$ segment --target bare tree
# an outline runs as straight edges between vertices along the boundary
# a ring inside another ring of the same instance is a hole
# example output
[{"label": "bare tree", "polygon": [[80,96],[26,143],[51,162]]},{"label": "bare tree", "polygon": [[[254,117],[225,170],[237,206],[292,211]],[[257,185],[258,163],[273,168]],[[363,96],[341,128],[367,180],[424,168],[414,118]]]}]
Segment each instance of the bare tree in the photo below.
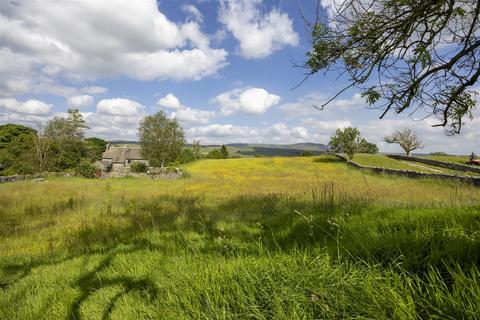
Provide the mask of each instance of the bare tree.
[{"label": "bare tree", "polygon": [[411,151],[425,147],[422,142],[417,133],[409,129],[405,128],[400,130],[395,131],[392,135],[384,138],[384,141],[388,143],[395,143],[399,144],[401,148],[405,151],[407,156],[410,156]]},{"label": "bare tree", "polygon": [[480,0],[410,0],[406,1],[386,0],[341,0],[332,2],[327,20],[321,21],[317,10],[317,20],[313,23],[307,23],[311,32],[312,48],[307,54],[307,60],[303,66],[308,69],[306,78],[317,72],[334,70],[347,77],[348,85],[322,106],[316,106],[321,109],[340,94],[352,87],[359,88],[367,102],[383,110],[379,118],[383,118],[389,111],[412,114],[419,112],[422,117],[435,116],[439,122],[433,126],[443,126],[449,134],[459,133],[463,123],[463,118],[472,118],[472,110],[476,105],[476,92],[473,87],[480,77]]},{"label": "bare tree", "polygon": [[38,173],[44,172],[49,166],[53,160],[53,156],[52,151],[54,143],[54,139],[44,134],[44,127],[41,123],[37,123],[37,134],[33,137],[32,142],[32,158],[31,158],[34,171]]}]

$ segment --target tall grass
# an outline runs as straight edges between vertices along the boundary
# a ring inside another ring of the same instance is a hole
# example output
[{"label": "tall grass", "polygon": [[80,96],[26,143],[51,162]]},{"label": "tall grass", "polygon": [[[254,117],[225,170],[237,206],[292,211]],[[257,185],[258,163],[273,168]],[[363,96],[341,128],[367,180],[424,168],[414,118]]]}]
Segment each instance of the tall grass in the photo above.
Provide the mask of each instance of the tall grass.
[{"label": "tall grass", "polygon": [[[188,166],[193,178],[168,183],[127,179],[100,181],[58,179],[41,184],[25,183],[6,185],[0,194],[1,221],[0,226],[0,319],[349,319],[479,319],[480,291],[480,209],[477,190],[465,185],[370,175],[362,176],[338,162],[314,162],[301,159],[241,159],[199,163]],[[393,193],[396,187],[409,187],[388,200],[379,191],[379,184],[385,194]],[[441,190],[442,201],[427,201],[428,193]],[[329,176],[349,176],[349,183],[328,181]],[[236,180],[236,194],[227,186]],[[310,183],[298,183],[305,176],[310,176]],[[255,182],[258,177],[264,178],[264,185]],[[410,191],[412,202],[404,200]],[[201,190],[197,184],[212,187]],[[294,170],[299,171],[297,176],[289,175]]]}]

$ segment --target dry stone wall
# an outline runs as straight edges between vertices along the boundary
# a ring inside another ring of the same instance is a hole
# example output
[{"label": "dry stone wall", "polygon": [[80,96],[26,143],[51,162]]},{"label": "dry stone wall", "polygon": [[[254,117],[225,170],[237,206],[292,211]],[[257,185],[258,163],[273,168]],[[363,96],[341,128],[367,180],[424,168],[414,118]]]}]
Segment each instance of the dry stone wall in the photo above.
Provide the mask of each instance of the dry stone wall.
[{"label": "dry stone wall", "polygon": [[479,173],[480,175],[480,168],[475,167],[467,165],[458,164],[429,159],[414,157],[410,157],[399,155],[386,155],[387,157],[398,160],[405,160],[417,162],[435,166],[457,171],[468,172],[472,172]]},{"label": "dry stone wall", "polygon": [[336,154],[336,156],[341,158],[346,161],[348,165],[363,170],[378,173],[382,173],[396,175],[405,176],[411,178],[433,178],[445,180],[456,181],[471,184],[476,186],[480,186],[480,177],[475,177],[459,176],[443,174],[434,174],[405,170],[392,169],[380,167],[364,166],[352,161],[349,161],[344,157],[342,155]]}]

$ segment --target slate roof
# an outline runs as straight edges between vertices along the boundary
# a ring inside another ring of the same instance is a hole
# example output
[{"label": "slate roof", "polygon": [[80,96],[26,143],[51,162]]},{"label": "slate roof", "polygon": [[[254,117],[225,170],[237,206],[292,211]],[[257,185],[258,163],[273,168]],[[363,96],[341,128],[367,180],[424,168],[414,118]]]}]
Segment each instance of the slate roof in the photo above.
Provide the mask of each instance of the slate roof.
[{"label": "slate roof", "polygon": [[123,147],[109,147],[104,153],[102,157],[102,159],[110,159],[114,163],[123,163],[127,160],[144,160],[144,159],[141,154],[141,149],[139,148]]}]

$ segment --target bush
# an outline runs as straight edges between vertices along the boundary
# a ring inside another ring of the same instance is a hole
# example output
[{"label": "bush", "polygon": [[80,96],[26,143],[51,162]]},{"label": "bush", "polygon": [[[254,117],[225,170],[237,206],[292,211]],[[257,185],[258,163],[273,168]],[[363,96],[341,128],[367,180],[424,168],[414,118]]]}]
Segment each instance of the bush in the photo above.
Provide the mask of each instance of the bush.
[{"label": "bush", "polygon": [[82,160],[78,166],[77,165],[76,172],[77,174],[82,176],[86,178],[95,178],[97,170],[97,169],[92,163],[87,160]]},{"label": "bush", "polygon": [[215,149],[209,152],[207,157],[210,159],[222,159],[224,158],[222,153],[219,149]]},{"label": "bush", "polygon": [[301,156],[306,157],[314,156],[313,155],[313,153],[309,151],[305,151],[301,153]]},{"label": "bush", "polygon": [[433,152],[429,154],[432,156],[448,156],[448,154],[444,152]]},{"label": "bush", "polygon": [[186,148],[184,149],[183,149],[178,159],[179,163],[183,164],[195,161],[196,159],[195,155],[192,149]]},{"label": "bush", "polygon": [[147,172],[148,168],[147,165],[143,162],[133,162],[130,166],[130,171],[134,173],[143,173]]}]

